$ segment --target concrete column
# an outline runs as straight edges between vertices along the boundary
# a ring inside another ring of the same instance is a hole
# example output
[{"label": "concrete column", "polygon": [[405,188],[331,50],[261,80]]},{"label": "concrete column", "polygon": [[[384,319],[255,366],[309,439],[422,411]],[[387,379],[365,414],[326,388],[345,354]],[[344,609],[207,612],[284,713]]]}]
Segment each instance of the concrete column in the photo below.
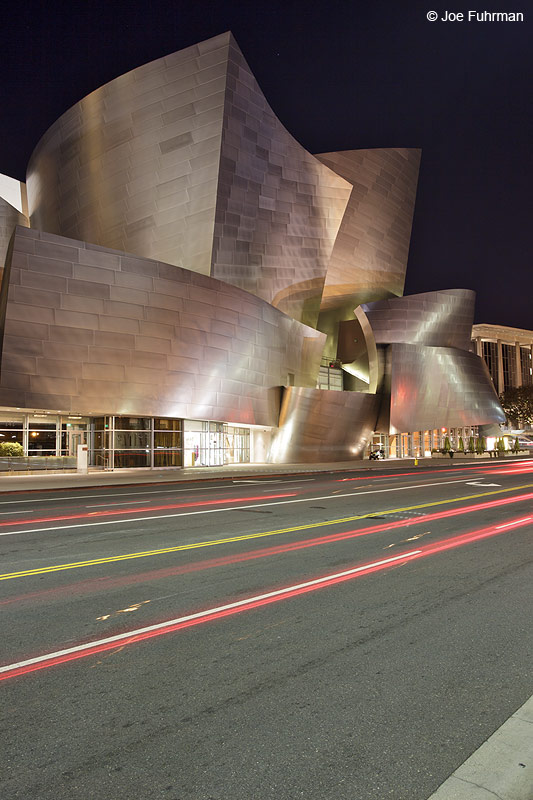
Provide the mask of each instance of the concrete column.
[{"label": "concrete column", "polygon": [[521,358],[521,351],[519,342],[515,342],[515,387],[522,387],[522,381]]},{"label": "concrete column", "polygon": [[504,390],[503,360],[502,355],[502,342],[499,338],[497,341],[497,378],[498,376],[497,385],[497,389],[498,395],[502,394]]},{"label": "concrete column", "polygon": [[480,337],[476,337],[475,341],[475,345],[476,349],[475,351],[478,356],[483,357],[482,338]]}]

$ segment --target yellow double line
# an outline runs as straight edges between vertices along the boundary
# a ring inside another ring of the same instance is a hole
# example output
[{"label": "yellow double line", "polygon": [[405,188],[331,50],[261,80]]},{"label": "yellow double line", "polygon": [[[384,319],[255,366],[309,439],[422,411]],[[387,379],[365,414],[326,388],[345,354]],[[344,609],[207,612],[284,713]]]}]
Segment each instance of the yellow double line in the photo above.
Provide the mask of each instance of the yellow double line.
[{"label": "yellow double line", "polygon": [[283,534],[355,521],[372,517],[388,515],[481,498],[487,496],[533,488],[533,483],[522,486],[502,489],[455,498],[440,500],[422,504],[388,510],[371,512],[367,514],[353,516],[270,531],[231,537],[203,542],[145,551],[83,561],[44,567],[16,572],[0,574],[0,580],[6,580],[87,567],[103,564],[155,556],[169,553],[215,546]]}]

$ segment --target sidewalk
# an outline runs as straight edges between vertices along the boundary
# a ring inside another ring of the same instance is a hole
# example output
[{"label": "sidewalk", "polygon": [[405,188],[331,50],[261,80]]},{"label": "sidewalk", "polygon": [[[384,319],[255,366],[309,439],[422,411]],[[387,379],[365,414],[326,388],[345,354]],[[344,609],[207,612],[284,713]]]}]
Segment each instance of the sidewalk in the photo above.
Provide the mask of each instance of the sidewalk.
[{"label": "sidewalk", "polygon": [[[279,476],[320,473],[351,472],[355,473],[376,470],[418,469],[413,457],[402,459],[391,459],[376,461],[368,460],[311,464],[239,464],[216,467],[173,468],[163,469],[128,469],[109,471],[91,471],[87,474],[79,474],[75,472],[56,473],[0,474],[0,492],[10,492],[55,489],[78,488],[161,483],[172,483],[182,481],[211,481],[223,479],[233,479],[252,480],[256,476]],[[433,464],[438,469],[480,462],[462,460],[418,458],[418,466],[428,467]]]}]

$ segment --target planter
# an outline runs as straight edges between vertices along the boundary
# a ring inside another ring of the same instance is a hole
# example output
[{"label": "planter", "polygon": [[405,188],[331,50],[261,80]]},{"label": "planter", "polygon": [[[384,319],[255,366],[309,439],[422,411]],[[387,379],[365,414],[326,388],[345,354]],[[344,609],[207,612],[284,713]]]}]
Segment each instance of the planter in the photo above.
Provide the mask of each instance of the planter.
[{"label": "planter", "polygon": [[431,458],[437,458],[451,460],[464,460],[478,459],[489,458],[489,453],[487,452],[482,454],[474,453],[462,453],[454,452],[453,459],[450,458],[449,454],[444,454],[440,453],[432,453]]},{"label": "planter", "polygon": [[28,471],[39,470],[47,470],[76,469],[77,463],[76,456],[0,456],[0,472]]}]

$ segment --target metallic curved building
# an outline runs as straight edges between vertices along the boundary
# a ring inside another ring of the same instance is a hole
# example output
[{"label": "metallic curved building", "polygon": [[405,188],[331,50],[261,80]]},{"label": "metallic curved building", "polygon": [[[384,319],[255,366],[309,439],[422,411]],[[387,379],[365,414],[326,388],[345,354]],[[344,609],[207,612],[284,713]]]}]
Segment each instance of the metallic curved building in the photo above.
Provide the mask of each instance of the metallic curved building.
[{"label": "metallic curved building", "polygon": [[0,175],[0,271],[3,269],[8,248],[13,233],[16,226],[29,226],[29,222],[27,214],[27,200],[25,184],[3,175]]},{"label": "metallic curved building", "polygon": [[27,180],[31,227],[165,262],[217,278],[261,297],[300,321],[316,323],[327,266],[352,186],[299,145],[273,114],[231,34],[228,33],[138,68],[106,84],[69,109],[44,135],[30,159]]},{"label": "metallic curved building", "polygon": [[[138,68],[96,90],[63,114],[42,137],[31,156],[25,185],[9,179],[0,180],[0,255],[4,266],[0,299],[0,437],[19,441],[29,454],[69,455],[76,442],[88,441],[95,466],[174,466],[232,461],[328,461],[361,458],[375,431],[394,436],[441,426],[474,426],[504,418],[482,361],[469,350],[474,297],[470,290],[449,290],[402,298],[421,151],[401,148],[310,154],[295,140],[273,113],[230,32]],[[18,186],[21,203],[12,204]]]}]

